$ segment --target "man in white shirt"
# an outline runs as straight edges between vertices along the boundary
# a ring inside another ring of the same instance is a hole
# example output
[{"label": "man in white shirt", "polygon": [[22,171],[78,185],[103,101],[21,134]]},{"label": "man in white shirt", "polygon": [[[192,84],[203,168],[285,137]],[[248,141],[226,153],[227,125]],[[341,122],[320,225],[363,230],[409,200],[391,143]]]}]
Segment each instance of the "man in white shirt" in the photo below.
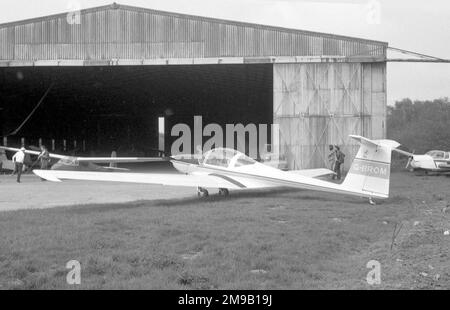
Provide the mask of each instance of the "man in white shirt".
[{"label": "man in white shirt", "polygon": [[12,158],[12,162],[13,161],[15,165],[15,169],[17,172],[17,181],[18,183],[22,182],[20,180],[23,169],[24,162],[25,158],[25,149],[23,146],[17,153],[16,152]]}]

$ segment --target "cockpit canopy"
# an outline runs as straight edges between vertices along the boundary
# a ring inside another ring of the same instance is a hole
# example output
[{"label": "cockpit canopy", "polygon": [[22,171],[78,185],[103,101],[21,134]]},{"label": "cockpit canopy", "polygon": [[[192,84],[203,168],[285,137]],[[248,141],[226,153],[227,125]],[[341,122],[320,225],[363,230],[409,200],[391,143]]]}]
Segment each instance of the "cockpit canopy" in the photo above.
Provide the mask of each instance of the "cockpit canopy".
[{"label": "cockpit canopy", "polygon": [[221,148],[217,148],[205,153],[202,164],[207,165],[216,166],[226,168],[233,168],[238,167],[255,164],[256,161],[242,153],[237,151],[233,149]]},{"label": "cockpit canopy", "polygon": [[425,154],[430,156],[434,159],[449,159],[450,154],[447,152],[436,150],[432,150]]}]

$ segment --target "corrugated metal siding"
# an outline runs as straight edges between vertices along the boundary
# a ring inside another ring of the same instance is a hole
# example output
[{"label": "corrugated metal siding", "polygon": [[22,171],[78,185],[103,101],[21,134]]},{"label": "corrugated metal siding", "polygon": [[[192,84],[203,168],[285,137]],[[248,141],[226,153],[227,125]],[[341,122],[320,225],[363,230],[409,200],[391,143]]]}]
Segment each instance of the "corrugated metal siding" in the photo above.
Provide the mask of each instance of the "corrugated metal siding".
[{"label": "corrugated metal siding", "polygon": [[316,64],[274,64],[274,94],[273,101],[274,123],[280,125],[280,154],[286,156],[290,169],[317,168],[327,166],[328,145],[333,144],[340,145],[342,150],[348,155],[344,169],[348,169],[359,147],[348,135],[357,134],[376,139],[385,138],[386,102],[386,92],[385,77],[386,63],[318,63]]},{"label": "corrugated metal siding", "polygon": [[130,59],[227,57],[301,56],[385,56],[385,44],[380,42],[364,40],[271,27],[215,20],[206,18],[181,15],[121,6],[115,7],[107,6],[100,9],[94,9],[83,11],[80,24],[69,24],[65,14],[0,26],[0,60],[44,60],[67,59],[87,60]]}]

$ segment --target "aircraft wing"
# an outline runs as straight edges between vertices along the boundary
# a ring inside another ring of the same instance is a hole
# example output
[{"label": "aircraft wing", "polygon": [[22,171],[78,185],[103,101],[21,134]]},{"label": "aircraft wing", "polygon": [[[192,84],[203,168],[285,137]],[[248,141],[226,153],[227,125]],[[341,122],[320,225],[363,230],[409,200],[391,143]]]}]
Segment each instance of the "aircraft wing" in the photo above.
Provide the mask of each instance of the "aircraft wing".
[{"label": "aircraft wing", "polygon": [[[19,150],[21,149],[15,148],[0,146],[0,150],[1,149],[8,151],[15,152],[21,151]],[[56,154],[50,153],[49,155],[51,158],[60,159],[66,158],[67,156]],[[42,153],[38,151],[26,150],[23,152],[26,154],[35,155],[37,156]]]},{"label": "aircraft wing", "polygon": [[[76,157],[77,161],[81,162],[102,163],[129,163],[144,162],[148,162],[165,161],[165,159],[160,157]],[[56,159],[61,159],[70,158],[73,156],[68,156],[51,153],[50,152],[49,157]],[[17,148],[6,147],[0,146],[0,149],[8,151],[17,152],[21,150]],[[29,150],[25,150],[24,153],[32,155],[38,155],[42,152]]]},{"label": "aircraft wing", "polygon": [[161,157],[77,157],[77,161],[81,162],[102,163],[128,163],[149,162],[155,162],[166,161],[166,159]]},{"label": "aircraft wing", "polygon": [[[17,152],[21,150],[17,148],[15,148],[0,146],[0,149],[7,150],[5,151]],[[25,150],[24,153],[32,155],[38,155],[41,153],[37,151]]]},{"label": "aircraft wing", "polygon": [[336,174],[333,171],[325,168],[321,168],[317,169],[312,169],[296,170],[292,170],[287,172],[290,173],[304,176],[314,178],[328,175],[332,174]]},{"label": "aircraft wing", "polygon": [[175,174],[140,173],[112,172],[93,172],[69,171],[47,170],[33,170],[34,173],[40,177],[49,181],[57,182],[61,182],[62,179],[83,180],[97,181],[120,182],[132,183],[155,184],[162,185],[197,187],[195,186],[210,188],[218,188],[239,189],[243,188],[238,183],[219,175],[197,175]]}]

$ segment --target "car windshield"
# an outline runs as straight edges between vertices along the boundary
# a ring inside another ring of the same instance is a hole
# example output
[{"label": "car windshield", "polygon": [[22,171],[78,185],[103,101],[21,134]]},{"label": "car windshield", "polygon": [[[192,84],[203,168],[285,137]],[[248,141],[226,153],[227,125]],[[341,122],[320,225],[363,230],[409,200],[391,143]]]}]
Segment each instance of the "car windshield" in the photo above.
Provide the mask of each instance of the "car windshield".
[{"label": "car windshield", "polygon": [[441,151],[431,151],[426,154],[428,155],[435,159],[441,159],[445,158],[445,152]]}]

